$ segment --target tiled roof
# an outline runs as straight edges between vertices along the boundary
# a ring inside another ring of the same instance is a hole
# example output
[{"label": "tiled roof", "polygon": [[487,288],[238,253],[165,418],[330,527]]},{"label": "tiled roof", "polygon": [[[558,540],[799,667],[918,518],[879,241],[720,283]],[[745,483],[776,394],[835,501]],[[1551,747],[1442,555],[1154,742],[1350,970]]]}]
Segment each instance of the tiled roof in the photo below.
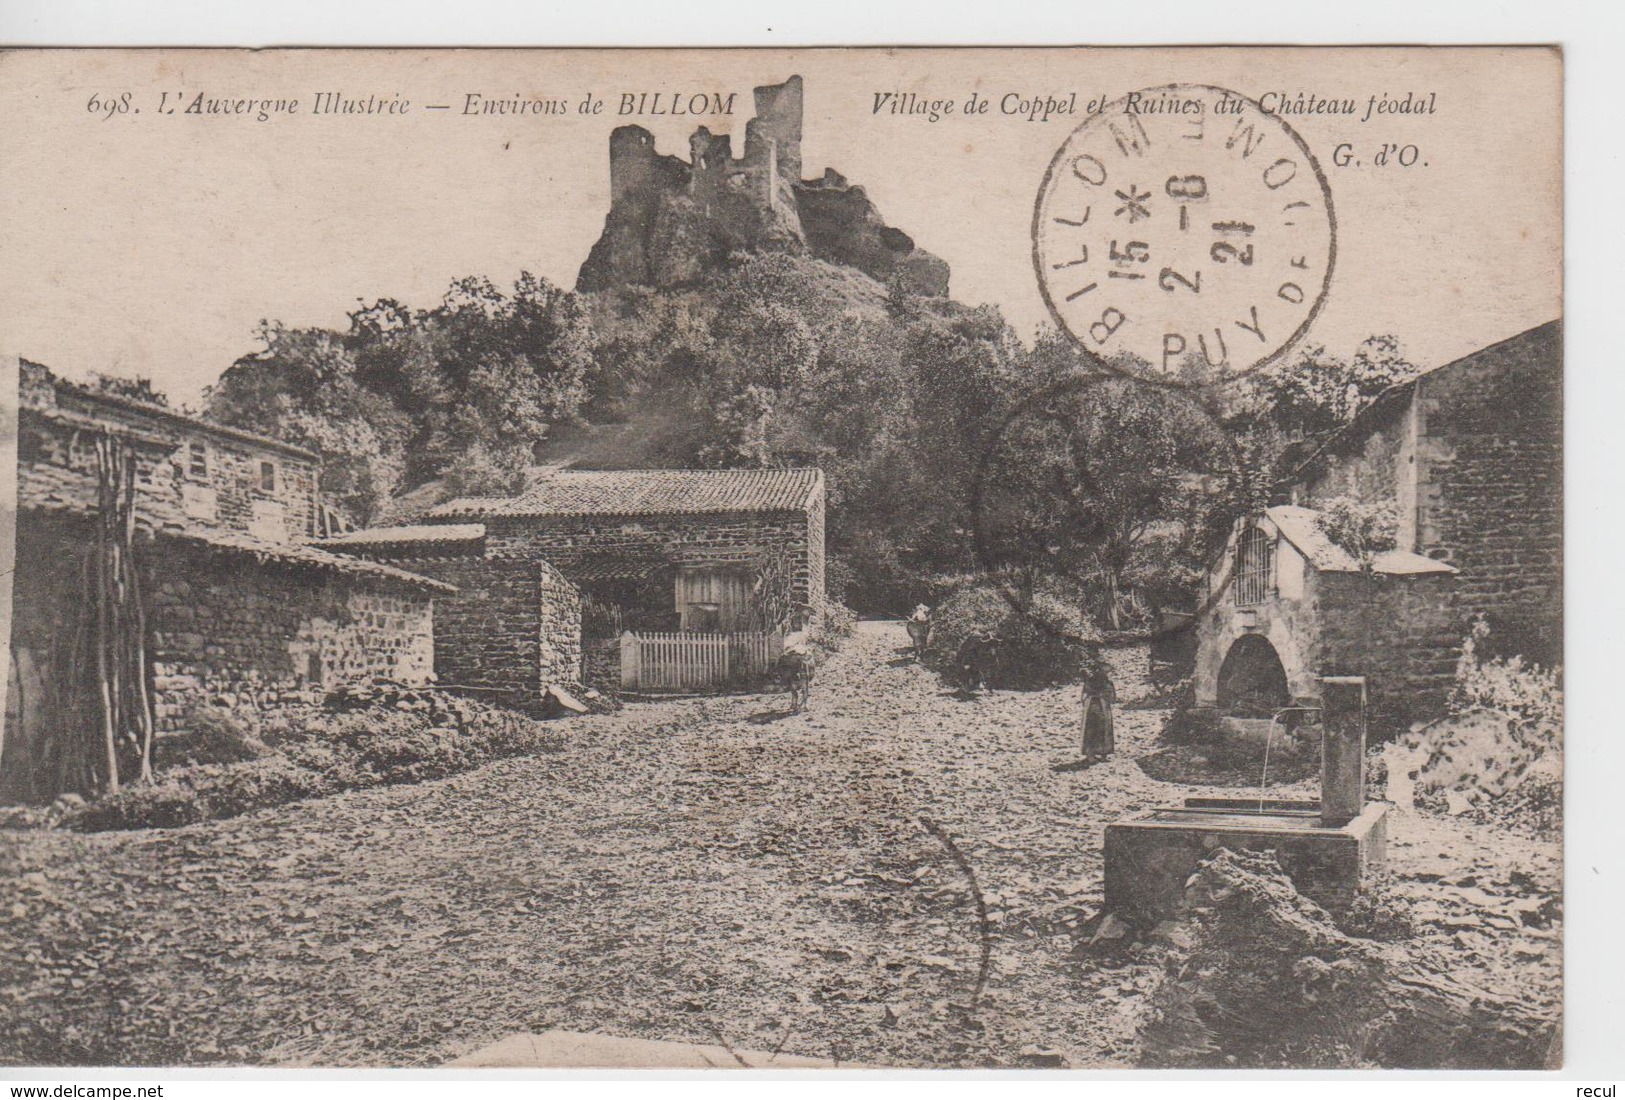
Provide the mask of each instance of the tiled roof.
[{"label": "tiled roof", "polygon": [[632,580],[645,580],[674,565],[664,559],[639,558],[630,560],[606,557],[596,557],[588,560],[572,562],[559,570],[570,580],[578,584],[590,584],[601,581]]},{"label": "tiled roof", "polygon": [[430,517],[601,515],[631,516],[650,515],[782,512],[803,510],[822,485],[821,470],[794,467],[790,469],[593,471],[566,469],[547,473],[515,498],[457,498],[430,511]]},{"label": "tiled roof", "polygon": [[484,524],[473,523],[469,524],[436,524],[369,528],[346,532],[313,541],[310,545],[317,547],[357,548],[379,546],[411,545],[476,541],[485,537],[486,531]]},{"label": "tiled roof", "polygon": [[194,527],[166,528],[158,532],[164,537],[223,551],[248,555],[260,560],[310,566],[355,576],[365,576],[443,593],[457,593],[456,586],[391,566],[345,555],[331,553],[307,545],[274,543],[239,532]]},{"label": "tiled roof", "polygon": [[[1321,572],[1359,572],[1363,569],[1358,558],[1331,540],[1319,523],[1321,512],[1300,506],[1282,505],[1267,509],[1265,514],[1277,529],[1299,552],[1312,567]],[[1459,571],[1446,563],[1407,551],[1389,550],[1372,555],[1371,571],[1379,574],[1400,575],[1453,574]]]}]

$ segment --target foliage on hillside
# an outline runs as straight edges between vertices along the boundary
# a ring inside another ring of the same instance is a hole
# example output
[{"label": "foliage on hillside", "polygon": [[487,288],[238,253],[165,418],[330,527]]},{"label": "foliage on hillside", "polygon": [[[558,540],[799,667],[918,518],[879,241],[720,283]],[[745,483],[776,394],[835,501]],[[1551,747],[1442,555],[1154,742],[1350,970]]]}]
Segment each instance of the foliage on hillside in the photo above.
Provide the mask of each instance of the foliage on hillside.
[{"label": "foliage on hillside", "polygon": [[443,495],[515,492],[535,458],[600,468],[818,465],[827,473],[830,594],[863,611],[895,613],[931,596],[937,578],[999,568],[1028,577],[1059,575],[1090,588],[1098,621],[1120,629],[1181,600],[1233,515],[1267,501],[1276,478],[1305,440],[1345,422],[1382,387],[1413,372],[1390,338],[1372,338],[1347,362],[1313,348],[1291,366],[1262,373],[1244,386],[1197,391],[1076,381],[1100,373],[1069,341],[1047,330],[1027,349],[997,310],[889,289],[853,269],[795,255],[736,253],[694,282],[663,290],[629,286],[585,295],[526,274],[507,292],[478,277],[458,281],[434,308],[414,309],[387,298],[356,310],[345,333],[264,324],[262,351],[236,361],[206,396],[209,415],[311,447],[324,457],[323,490],[364,523],[393,498],[431,484]]},{"label": "foliage on hillside", "polygon": [[[970,567],[970,487],[984,436],[1022,380],[1023,349],[997,310],[890,294],[862,274],[815,261],[784,256],[740,256],[700,285],[662,294],[634,288],[605,293],[593,305],[602,372],[588,415],[596,422],[643,418],[655,403],[668,427],[620,456],[620,463],[716,466],[819,465],[828,475],[832,591],[868,611],[902,607],[917,599],[917,578]],[[669,428],[674,408],[685,413],[682,430]]]},{"label": "foliage on hillside", "polygon": [[499,292],[487,279],[469,278],[453,284],[438,307],[416,311],[388,298],[353,312],[348,332],[289,328],[271,321],[261,327],[262,351],[234,362],[205,396],[208,414],[226,423],[269,433],[313,449],[323,457],[322,489],[364,523],[396,492],[442,476],[455,493],[505,492],[517,489],[535,444],[544,439],[553,423],[577,416],[596,369],[589,322],[579,297],[525,273],[510,293]]}]

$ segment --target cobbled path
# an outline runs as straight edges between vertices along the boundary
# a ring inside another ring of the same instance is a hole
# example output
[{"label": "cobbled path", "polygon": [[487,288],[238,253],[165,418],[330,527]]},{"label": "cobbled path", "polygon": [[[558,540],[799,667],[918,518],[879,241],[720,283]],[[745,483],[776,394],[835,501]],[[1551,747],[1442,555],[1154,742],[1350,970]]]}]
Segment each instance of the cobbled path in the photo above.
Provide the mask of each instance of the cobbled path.
[{"label": "cobbled path", "polygon": [[1118,756],[1088,769],[1080,765],[1077,689],[958,698],[908,656],[900,625],[868,623],[821,671],[807,711],[789,716],[784,695],[631,704],[619,714],[570,720],[562,753],[500,762],[444,781],[357,792],[182,829],[86,836],[47,831],[0,835],[0,1059],[15,1064],[435,1065],[514,1031],[559,1028],[772,1050],[879,1066],[1129,1066],[1154,971],[1133,961],[1105,963],[1075,951],[1079,927],[1100,908],[1102,826],[1121,814],[1218,790],[1149,780],[1133,761],[1152,750],[1166,711],[1133,707],[1139,651],[1119,652]]}]

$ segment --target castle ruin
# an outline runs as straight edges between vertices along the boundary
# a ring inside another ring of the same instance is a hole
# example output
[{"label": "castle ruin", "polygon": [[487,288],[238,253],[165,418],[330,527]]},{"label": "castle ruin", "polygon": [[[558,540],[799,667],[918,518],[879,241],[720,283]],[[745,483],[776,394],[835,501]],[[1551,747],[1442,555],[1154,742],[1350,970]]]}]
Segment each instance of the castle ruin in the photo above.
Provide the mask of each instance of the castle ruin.
[{"label": "castle ruin", "polygon": [[700,127],[689,137],[689,160],[657,152],[652,133],[637,124],[617,128],[610,137],[611,206],[603,232],[579,272],[577,289],[595,291],[626,285],[665,287],[683,284],[719,267],[729,252],[790,252],[857,269],[884,283],[898,282],[911,293],[935,297],[948,293],[948,264],[916,246],[906,232],[887,226],[863,190],[829,168],[819,179],[801,179],[802,80],[794,75],[784,83],[754,89],[755,116],[747,123],[742,157],[734,158],[731,136]]}]

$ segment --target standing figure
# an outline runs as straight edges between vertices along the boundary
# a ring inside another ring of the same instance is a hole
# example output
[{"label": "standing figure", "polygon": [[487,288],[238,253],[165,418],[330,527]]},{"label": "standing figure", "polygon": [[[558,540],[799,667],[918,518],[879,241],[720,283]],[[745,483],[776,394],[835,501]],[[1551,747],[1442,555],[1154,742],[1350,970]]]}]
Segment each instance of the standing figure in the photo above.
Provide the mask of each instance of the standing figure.
[{"label": "standing figure", "polygon": [[1105,759],[1115,752],[1115,689],[1110,677],[1109,669],[1097,648],[1088,652],[1081,670],[1082,690],[1081,704],[1082,750],[1084,761],[1091,764]]}]

